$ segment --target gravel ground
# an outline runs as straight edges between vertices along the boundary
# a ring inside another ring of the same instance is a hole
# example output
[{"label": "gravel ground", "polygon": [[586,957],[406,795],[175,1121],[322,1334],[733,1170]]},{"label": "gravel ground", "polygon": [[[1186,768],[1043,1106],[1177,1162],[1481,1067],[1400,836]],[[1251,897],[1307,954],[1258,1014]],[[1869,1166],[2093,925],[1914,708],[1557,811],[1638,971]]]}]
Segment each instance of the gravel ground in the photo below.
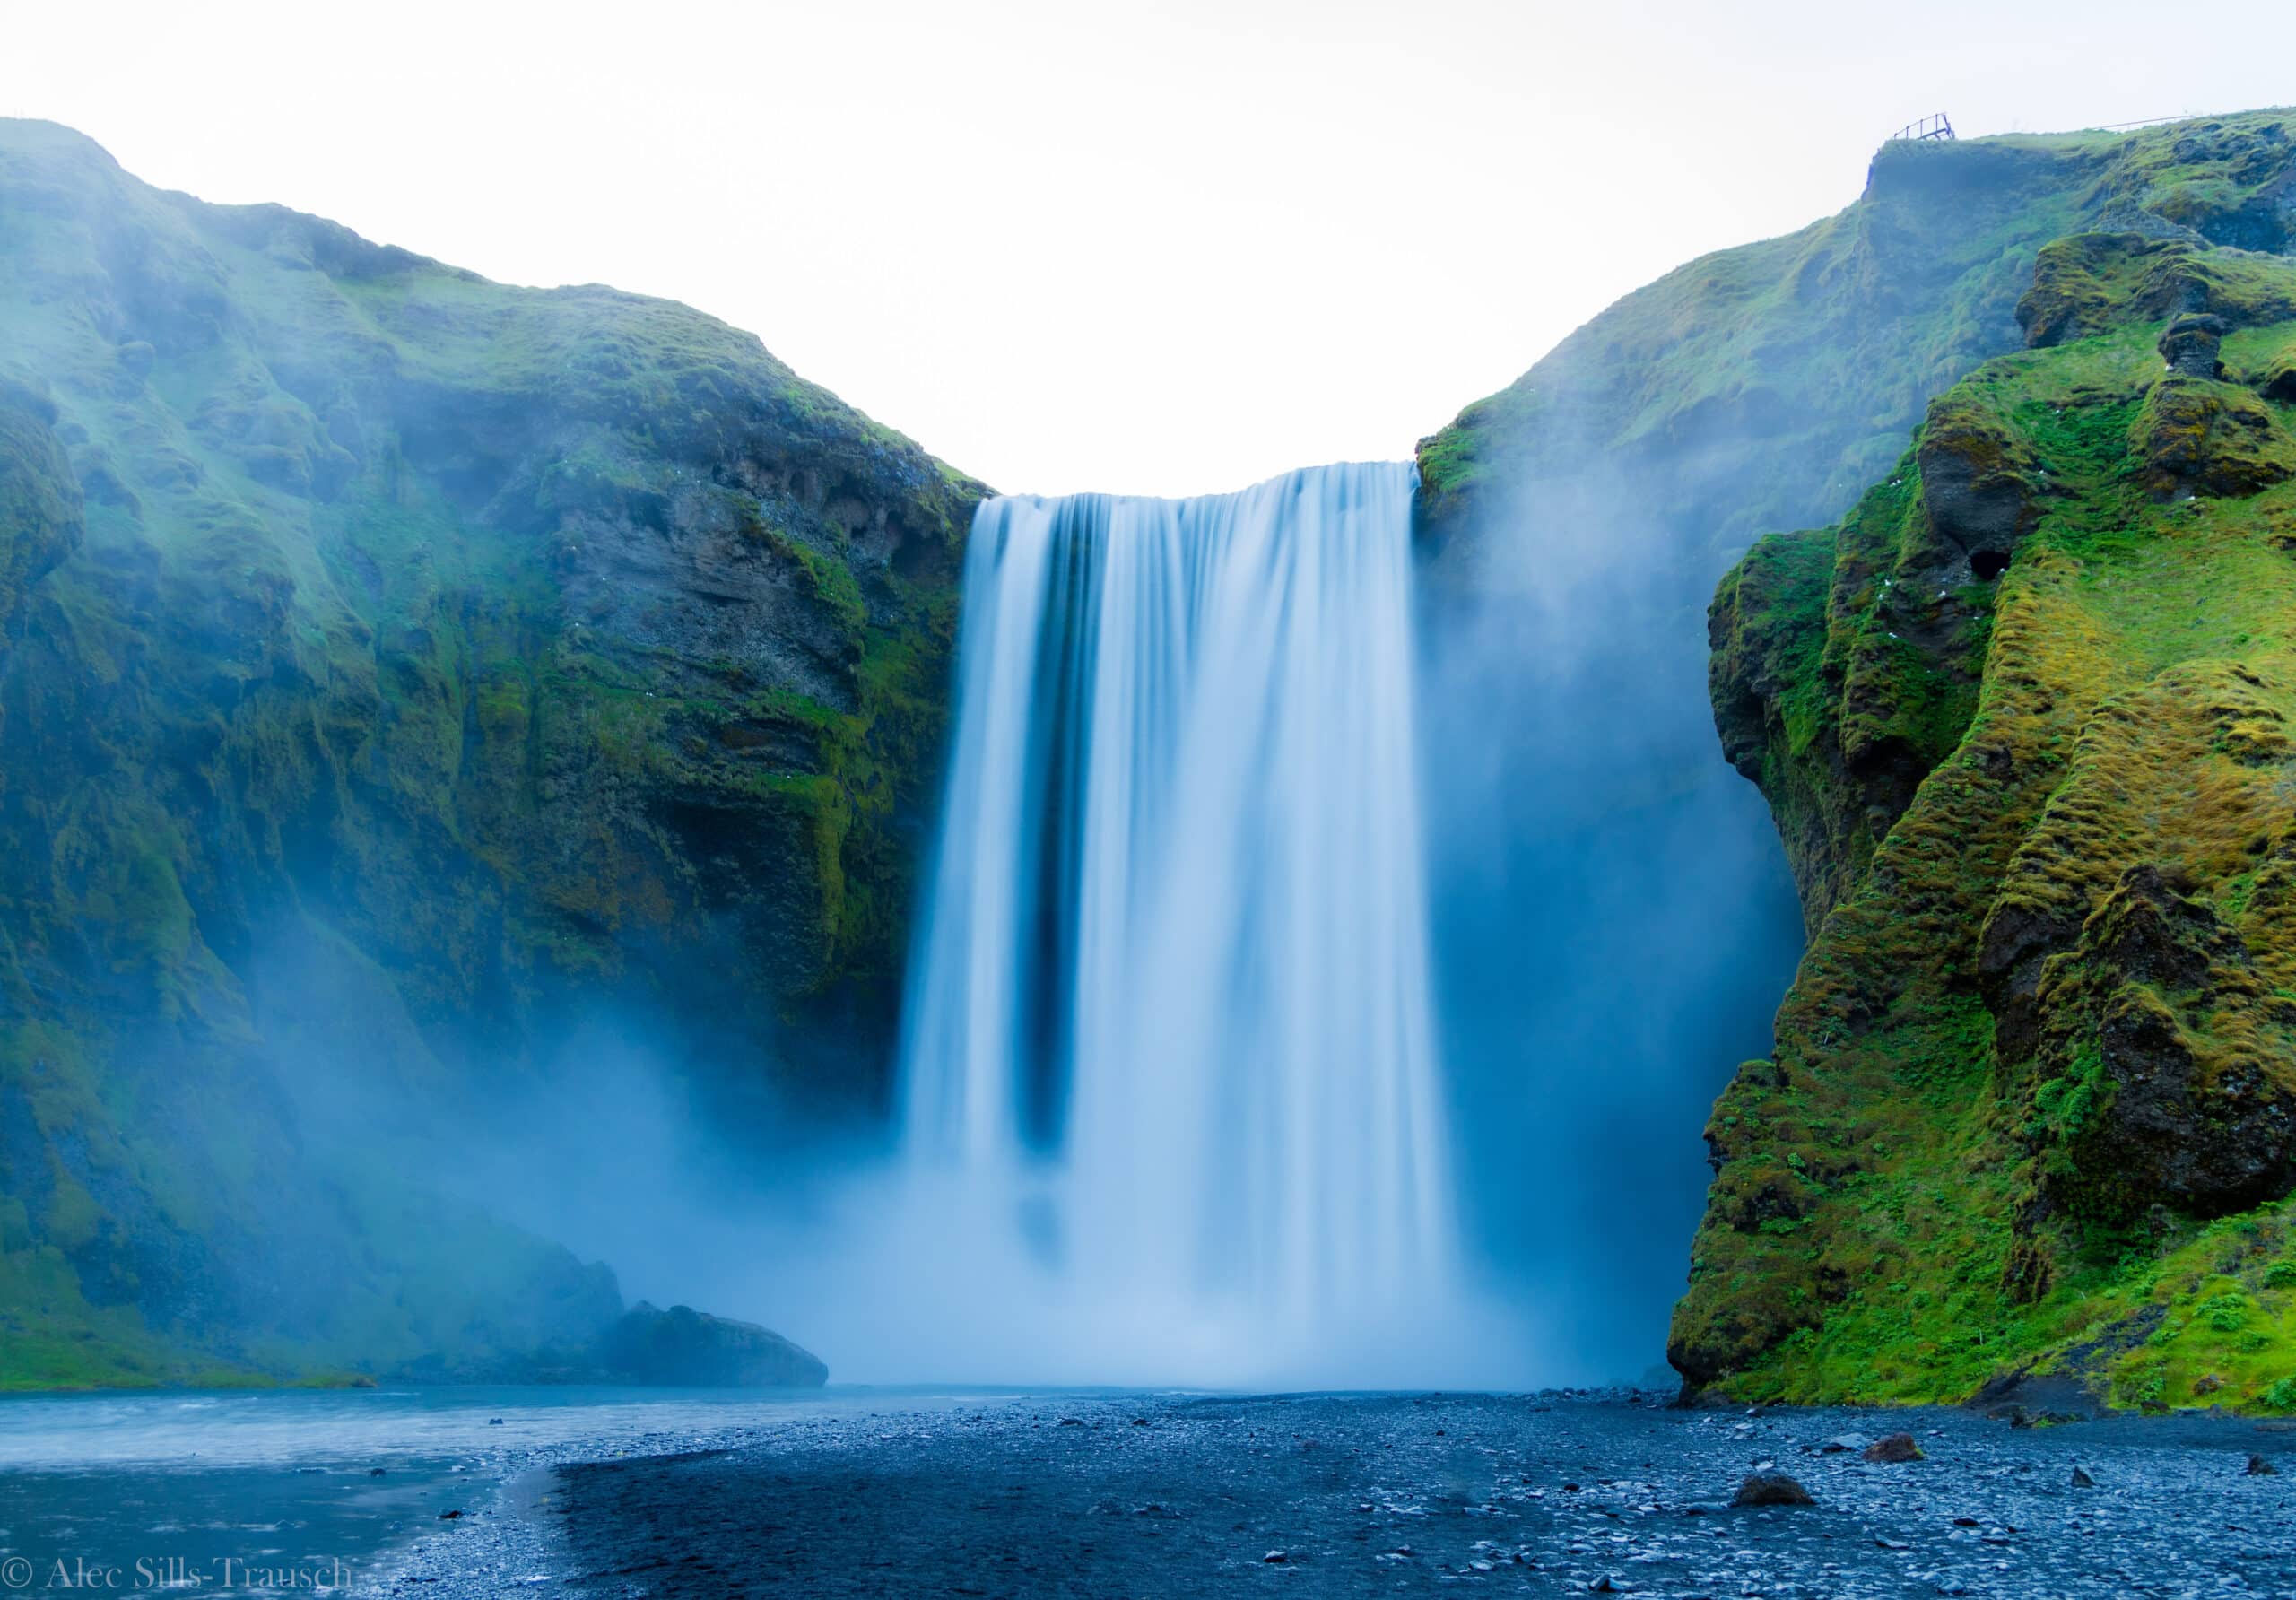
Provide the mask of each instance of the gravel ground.
[{"label": "gravel ground", "polygon": [[[404,1596],[570,1591],[600,1596],[1191,1596],[1234,1592],[1292,1596],[1409,1593],[1462,1584],[1526,1593],[1788,1597],[2296,1595],[2296,1434],[2230,1417],[2125,1418],[2026,1429],[1960,1412],[1677,1411],[1647,1396],[1386,1396],[1057,1400],[804,1420],[768,1430],[635,1440],[622,1459],[582,1464],[567,1449],[507,1462],[498,1500],[418,1541],[370,1587]],[[1736,1510],[1728,1503],[1742,1477],[1761,1470],[1794,1475],[1816,1505]],[[1869,1464],[1829,1439],[1911,1430],[1927,1458],[1899,1465]],[[2248,1474],[2250,1455],[2285,1462],[2290,1476]]]}]

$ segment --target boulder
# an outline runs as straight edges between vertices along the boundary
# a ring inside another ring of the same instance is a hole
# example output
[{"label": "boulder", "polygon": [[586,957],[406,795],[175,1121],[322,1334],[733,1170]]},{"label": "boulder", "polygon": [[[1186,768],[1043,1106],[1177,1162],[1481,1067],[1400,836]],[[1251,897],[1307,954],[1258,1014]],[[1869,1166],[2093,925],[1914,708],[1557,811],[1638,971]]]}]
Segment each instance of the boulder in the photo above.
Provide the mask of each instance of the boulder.
[{"label": "boulder", "polygon": [[1809,1506],[1815,1503],[1805,1489],[1793,1477],[1782,1474],[1757,1474],[1744,1477],[1731,1503],[1734,1507],[1747,1508],[1782,1506]]},{"label": "boulder", "polygon": [[620,1380],[637,1384],[705,1387],[818,1387],[826,1383],[829,1370],[818,1358],[783,1336],[757,1325],[713,1316],[680,1304],[664,1311],[642,1300],[611,1327],[600,1341],[596,1363]]},{"label": "boulder", "polygon": [[1897,1464],[1924,1459],[1924,1453],[1910,1433],[1898,1432],[1883,1437],[1862,1451],[1861,1459],[1866,1462],[1881,1464]]}]

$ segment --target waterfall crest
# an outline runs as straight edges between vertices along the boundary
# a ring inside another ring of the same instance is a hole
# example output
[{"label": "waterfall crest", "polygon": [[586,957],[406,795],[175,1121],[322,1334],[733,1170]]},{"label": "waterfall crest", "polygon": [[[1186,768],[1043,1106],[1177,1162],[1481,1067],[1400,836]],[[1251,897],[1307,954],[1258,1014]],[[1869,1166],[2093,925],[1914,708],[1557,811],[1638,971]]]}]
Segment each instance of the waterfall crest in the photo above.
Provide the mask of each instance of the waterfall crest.
[{"label": "waterfall crest", "polygon": [[1414,747],[1409,463],[1305,469],[1231,495],[1178,500],[1097,496],[993,499],[978,511],[968,558],[955,729],[941,841],[914,951],[901,1057],[906,1166],[974,1229],[1007,1235],[1076,1310],[1150,1340],[1178,1365],[1248,1345],[1263,1361],[1309,1356],[1334,1328],[1448,1286],[1454,1270],[1454,1201],[1430,996],[1427,916]]}]

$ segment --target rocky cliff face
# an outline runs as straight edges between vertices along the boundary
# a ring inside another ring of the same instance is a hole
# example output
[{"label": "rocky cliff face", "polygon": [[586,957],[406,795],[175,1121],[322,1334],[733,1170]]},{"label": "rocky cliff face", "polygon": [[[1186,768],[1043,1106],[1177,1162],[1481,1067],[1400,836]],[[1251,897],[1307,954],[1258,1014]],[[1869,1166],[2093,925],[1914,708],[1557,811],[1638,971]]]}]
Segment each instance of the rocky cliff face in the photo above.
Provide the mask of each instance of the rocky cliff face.
[{"label": "rocky cliff face", "polygon": [[2296,771],[2285,726],[2296,705],[2296,394],[2295,118],[2266,115],[2166,127],[2131,140],[2081,195],[2074,230],[2041,248],[2017,309],[2027,348],[1989,362],[1931,401],[1911,448],[1836,526],[1761,541],[1722,583],[1711,613],[1713,700],[1726,750],[1770,798],[1796,869],[1813,942],[1779,1020],[1775,1055],[1741,1068],[1706,1129],[1718,1172],[1670,1351],[1687,1378],[1747,1398],[1952,1400],[2032,1374],[2061,1374],[2119,1404],[2296,1409],[2296,1270],[2283,1199],[2296,1185]]},{"label": "rocky cliff face", "polygon": [[[183,1374],[202,1360],[274,1370],[515,1350],[618,1309],[610,1282],[471,1215],[432,1212],[381,1176],[309,1154],[321,1105],[406,1108],[403,1135],[492,1086],[532,1078],[582,1019],[611,1011],[707,1065],[709,1083],[869,1106],[883,1093],[907,891],[940,735],[961,540],[981,488],[789,372],[752,337],[683,307],[597,289],[513,290],[277,207],[216,207],[138,184],[86,139],[46,123],[0,126],[0,1381]],[[454,1229],[455,1250],[384,1244],[383,1213]]]},{"label": "rocky cliff face", "polygon": [[[1770,1001],[1787,985],[1804,935],[1793,890],[1821,915],[1975,702],[1971,664],[1942,649],[1916,692],[1869,697],[1879,665],[1858,665],[1848,777],[1816,760],[1762,777],[1798,885],[1782,881],[1770,820],[1715,756],[1703,615],[1716,582],[1761,534],[1839,519],[1898,462],[1933,397],[2027,338],[2017,318],[2045,245],[2109,222],[2165,250],[2224,239],[2286,240],[2284,166],[2264,118],[2241,118],[2194,144],[2188,128],[1883,146],[1856,203],[1798,233],[1700,258],[1618,301],[1506,390],[1474,405],[1419,448],[1433,695],[1425,719],[1439,778],[1431,794],[1448,1041],[1490,1095],[1524,1097],[1522,1116],[1466,1129],[1483,1193],[1509,1196],[1490,1230],[1570,1304],[1570,1326],[1594,1329],[1590,1360],[1605,1360],[1664,1315],[1702,1199],[1698,1145],[1665,1109],[1718,1091],[1735,1057],[1768,1051]],[[1777,644],[1724,678],[1718,711],[1726,754],[1744,772],[1763,773],[1769,706],[1802,728],[1808,709],[1766,676],[1823,646],[1794,609],[1822,602],[1832,557],[1762,547],[1745,570],[1777,564],[1777,581],[1737,612],[1726,657],[1759,637]],[[1996,556],[2019,535],[2014,461],[1988,459],[1976,414],[1933,430],[1932,473],[1965,475],[1954,524],[1918,559],[1923,571]],[[2105,289],[2063,273],[2041,317],[2076,326]]]}]

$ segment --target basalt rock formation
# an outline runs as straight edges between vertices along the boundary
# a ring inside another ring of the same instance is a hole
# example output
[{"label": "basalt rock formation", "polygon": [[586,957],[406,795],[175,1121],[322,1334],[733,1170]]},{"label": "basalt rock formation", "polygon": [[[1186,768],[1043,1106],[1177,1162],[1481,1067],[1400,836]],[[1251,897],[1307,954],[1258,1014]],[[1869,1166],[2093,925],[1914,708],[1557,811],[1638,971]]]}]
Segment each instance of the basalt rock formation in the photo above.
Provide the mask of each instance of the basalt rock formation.
[{"label": "basalt rock formation", "polygon": [[[2018,310],[2029,347],[1986,363],[1933,401],[1907,455],[1834,526],[1761,540],[1722,582],[1710,612],[1713,700],[1726,750],[1771,801],[1801,889],[1813,942],[1779,1020],[1775,1054],[1743,1066],[1706,1128],[1717,1173],[1669,1352],[1688,1380],[1744,1398],[1952,1401],[2044,1378],[2117,1404],[2296,1410],[2296,396],[2283,382],[2296,343],[2296,261],[2285,254],[2296,122],[2263,115],[2161,130],[2152,196],[2103,184],[2083,228],[2041,248]],[[2247,187],[2184,188],[2201,162],[2221,159]]]},{"label": "basalt rock formation", "polygon": [[547,1091],[564,1042],[602,1014],[644,1030],[734,1118],[764,1094],[865,1109],[883,1101],[909,883],[940,736],[961,537],[981,488],[791,373],[753,338],[686,308],[595,287],[514,290],[277,206],[215,206],[139,184],[88,140],[51,124],[0,121],[0,1382],[115,1381],[435,1361],[457,1369],[595,1331],[621,1311],[610,1274],[400,1182],[499,1095]]}]

